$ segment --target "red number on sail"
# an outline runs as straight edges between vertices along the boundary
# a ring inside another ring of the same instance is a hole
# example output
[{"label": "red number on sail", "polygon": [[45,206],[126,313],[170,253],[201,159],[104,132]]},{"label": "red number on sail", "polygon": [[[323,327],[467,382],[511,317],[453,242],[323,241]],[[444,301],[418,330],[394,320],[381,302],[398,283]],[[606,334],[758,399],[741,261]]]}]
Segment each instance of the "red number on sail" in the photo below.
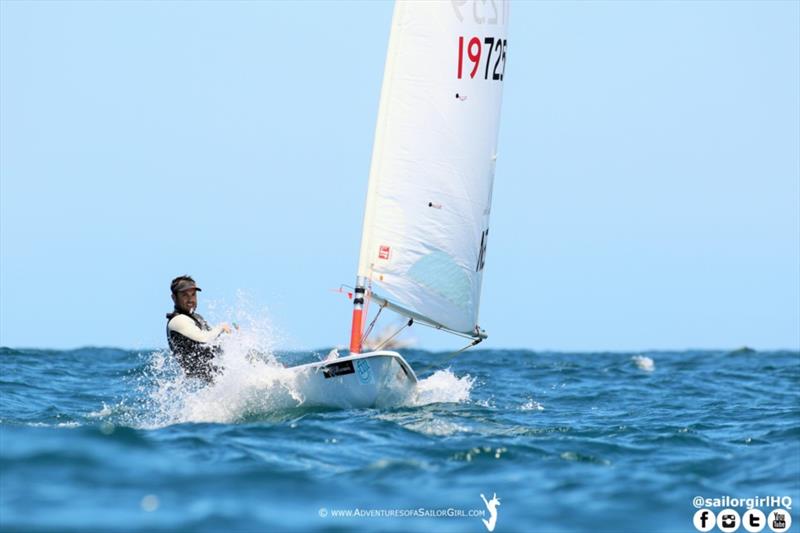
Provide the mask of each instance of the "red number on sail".
[{"label": "red number on sail", "polygon": [[[469,58],[474,64],[473,68],[470,74],[470,78],[474,78],[475,74],[477,71],[480,61],[481,57],[481,43],[479,37],[473,37],[470,41],[467,47],[467,53]],[[474,46],[478,50],[473,51]]]},{"label": "red number on sail", "polygon": [[460,79],[462,78],[463,56],[463,43],[464,39],[463,36],[459,36],[458,53],[458,65],[457,78]]}]

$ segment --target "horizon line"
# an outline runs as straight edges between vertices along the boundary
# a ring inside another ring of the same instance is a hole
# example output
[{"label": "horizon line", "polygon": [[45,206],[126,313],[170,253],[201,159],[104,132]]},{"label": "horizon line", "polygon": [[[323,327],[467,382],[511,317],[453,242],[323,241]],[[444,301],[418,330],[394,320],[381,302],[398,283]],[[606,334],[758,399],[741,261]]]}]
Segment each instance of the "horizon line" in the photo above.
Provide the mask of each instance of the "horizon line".
[{"label": "horizon line", "polygon": [[[762,353],[771,352],[791,352],[800,353],[800,346],[789,348],[758,348],[746,345],[742,345],[735,348],[705,347],[628,349],[595,349],[587,350],[544,348],[505,347],[474,347],[468,351],[520,351],[536,353],[595,354],[659,353],[706,352],[725,352],[729,353],[744,352]],[[169,351],[167,347],[132,348],[119,346],[87,344],[68,348],[60,347],[7,346],[0,343],[0,350],[62,351],[67,352],[89,349],[104,349],[134,352],[150,352]],[[275,353],[286,352],[304,352],[311,353],[328,351],[337,348],[335,345],[311,349],[291,348],[278,348],[271,351]],[[399,349],[387,348],[391,351],[423,351],[433,353],[446,353],[454,350],[428,349],[421,347],[406,347]]]}]

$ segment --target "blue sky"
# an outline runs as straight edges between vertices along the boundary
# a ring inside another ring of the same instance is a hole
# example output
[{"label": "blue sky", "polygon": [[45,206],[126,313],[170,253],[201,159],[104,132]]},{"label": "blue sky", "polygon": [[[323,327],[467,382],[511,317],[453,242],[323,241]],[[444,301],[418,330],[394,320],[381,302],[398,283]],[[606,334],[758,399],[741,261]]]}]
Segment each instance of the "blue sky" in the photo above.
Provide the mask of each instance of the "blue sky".
[{"label": "blue sky", "polygon": [[[247,311],[274,322],[283,348],[308,349],[348,343],[350,303],[328,290],[354,281],[372,142],[392,10],[389,2],[22,2],[2,0],[0,8],[0,345],[63,348],[95,344],[139,348],[164,346],[164,313],[171,308],[168,285],[173,276],[191,272],[203,288],[200,309],[220,319],[238,306],[237,291],[247,295]],[[487,348],[622,350],[755,347],[800,349],[800,2],[524,2],[512,4],[498,161],[481,312]],[[424,329],[412,333],[422,348],[459,348],[462,340]]]}]

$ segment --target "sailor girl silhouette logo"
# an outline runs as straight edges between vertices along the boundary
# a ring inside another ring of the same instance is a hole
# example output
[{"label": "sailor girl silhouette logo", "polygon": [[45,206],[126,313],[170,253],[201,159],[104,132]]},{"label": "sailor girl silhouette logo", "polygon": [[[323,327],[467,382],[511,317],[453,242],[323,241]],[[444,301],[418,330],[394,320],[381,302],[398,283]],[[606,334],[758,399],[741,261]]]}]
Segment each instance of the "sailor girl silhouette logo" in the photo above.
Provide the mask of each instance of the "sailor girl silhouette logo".
[{"label": "sailor girl silhouette logo", "polygon": [[487,500],[483,494],[480,495],[484,502],[490,514],[490,520],[482,519],[482,521],[489,532],[493,532],[495,528],[497,519],[497,507],[501,505],[500,501],[495,492],[492,499],[487,501]]}]

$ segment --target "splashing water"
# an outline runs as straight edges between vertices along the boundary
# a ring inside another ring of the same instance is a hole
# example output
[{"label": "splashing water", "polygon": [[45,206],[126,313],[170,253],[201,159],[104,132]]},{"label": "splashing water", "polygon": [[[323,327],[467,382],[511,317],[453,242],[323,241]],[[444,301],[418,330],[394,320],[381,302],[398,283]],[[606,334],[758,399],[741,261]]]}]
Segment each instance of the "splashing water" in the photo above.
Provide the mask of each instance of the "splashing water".
[{"label": "splashing water", "polygon": [[210,385],[185,377],[169,351],[157,351],[146,356],[146,367],[143,373],[134,379],[134,387],[139,395],[134,409],[128,410],[121,423],[135,427],[151,429],[174,424],[194,422],[230,423],[300,405],[303,397],[296,391],[294,374],[277,360],[274,347],[280,338],[265,311],[254,314],[244,294],[240,292],[237,299],[238,305],[233,308],[211,302],[209,306],[213,323],[218,315],[233,316],[240,326],[220,338],[222,353],[215,363],[222,369]]},{"label": "splashing water", "polygon": [[655,370],[655,364],[653,359],[649,357],[641,355],[633,356],[632,360],[640,370],[647,372],[651,372]]},{"label": "splashing water", "polygon": [[520,406],[520,410],[525,411],[544,411],[544,406],[538,402],[530,398],[527,402]]},{"label": "splashing water", "polygon": [[[141,397],[137,407],[125,417],[122,423],[140,428],[151,429],[182,423],[231,423],[253,418],[268,417],[282,411],[303,406],[304,395],[297,383],[297,375],[292,369],[282,366],[271,353],[264,354],[253,350],[246,337],[232,337],[223,342],[224,353],[220,361],[222,371],[211,385],[205,386],[196,380],[185,378],[168,352],[155,352],[151,354],[147,371],[140,377],[137,389]],[[471,376],[458,377],[448,369],[439,371],[419,382],[414,394],[399,407],[413,407],[439,403],[461,403],[469,401],[474,380]],[[110,410],[105,407],[95,415],[102,416],[110,414]]]},{"label": "splashing water", "polygon": [[[222,341],[223,353],[218,363],[222,370],[213,383],[207,386],[197,380],[186,378],[169,352],[161,351],[151,353],[145,373],[137,378],[136,389],[139,396],[133,409],[128,410],[118,423],[145,429],[153,429],[181,423],[233,423],[255,418],[271,418],[304,405],[304,392],[298,384],[298,374],[281,364],[272,352],[258,351],[259,337],[253,330],[243,329]],[[469,400],[474,378],[468,376],[458,377],[448,369],[439,371],[419,382],[414,394],[397,407],[413,407],[439,403],[461,403]],[[105,407],[95,414],[101,418],[116,410]]]},{"label": "splashing water", "polygon": [[[235,423],[252,419],[273,418],[304,405],[303,381],[293,369],[284,365],[276,356],[276,345],[283,339],[272,323],[266,308],[253,313],[254,307],[245,294],[239,291],[235,307],[215,302],[208,303],[210,323],[218,323],[220,318],[233,317],[238,325],[231,333],[220,338],[222,353],[215,362],[221,371],[209,385],[191,378],[186,378],[175,360],[168,351],[158,351],[145,355],[145,370],[132,378],[136,397],[130,406],[123,402],[113,408],[105,406],[91,415],[118,424],[147,429],[153,429],[181,423]],[[419,382],[413,394],[398,407],[412,407],[438,403],[460,403],[469,401],[474,380],[471,376],[458,377],[449,369],[438,371]]]},{"label": "splashing water", "polygon": [[419,406],[436,403],[459,403],[468,401],[470,397],[470,392],[475,380],[469,375],[459,378],[449,369],[436,371],[433,375],[420,381],[417,386],[414,397],[410,399],[408,406]]}]

